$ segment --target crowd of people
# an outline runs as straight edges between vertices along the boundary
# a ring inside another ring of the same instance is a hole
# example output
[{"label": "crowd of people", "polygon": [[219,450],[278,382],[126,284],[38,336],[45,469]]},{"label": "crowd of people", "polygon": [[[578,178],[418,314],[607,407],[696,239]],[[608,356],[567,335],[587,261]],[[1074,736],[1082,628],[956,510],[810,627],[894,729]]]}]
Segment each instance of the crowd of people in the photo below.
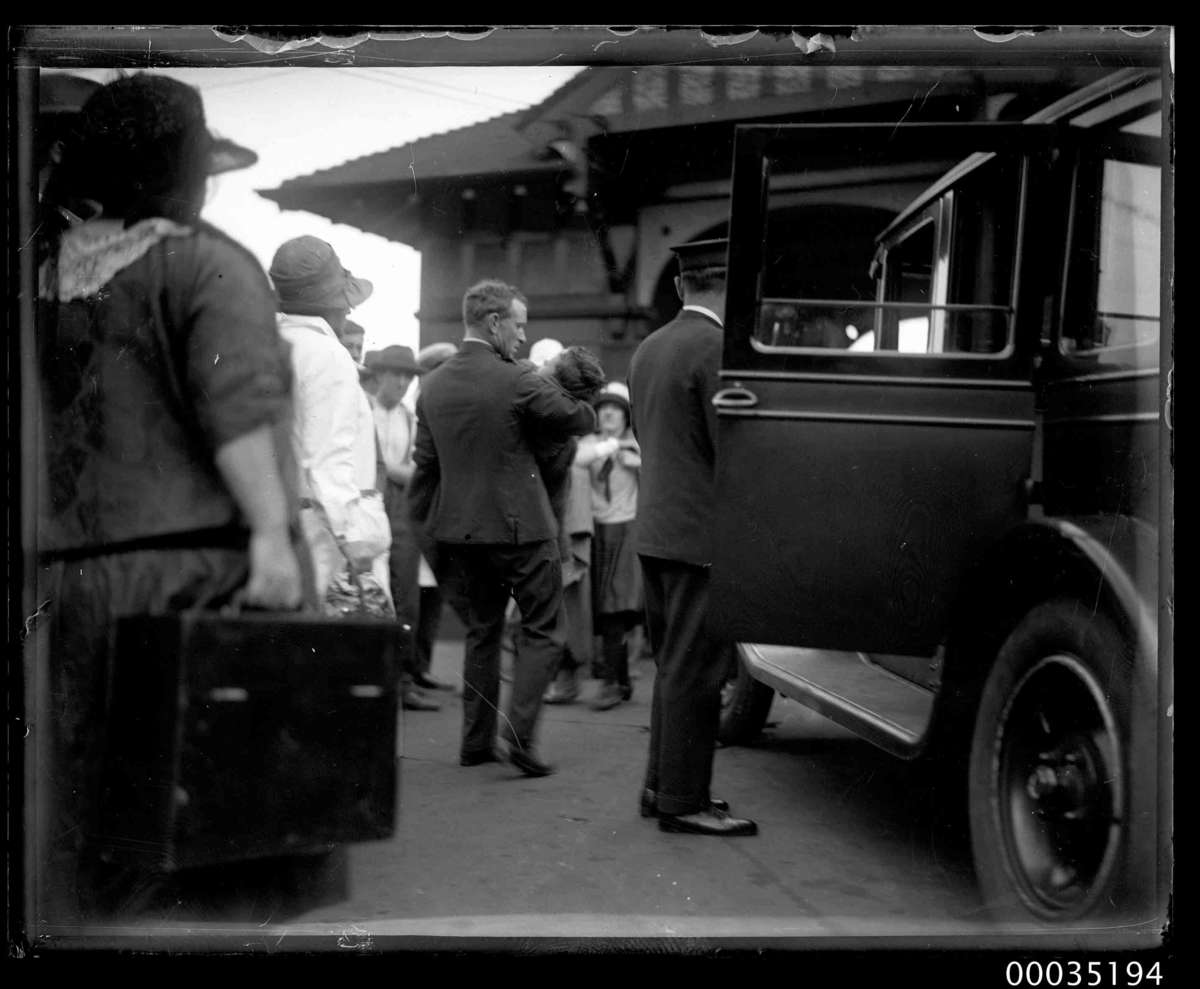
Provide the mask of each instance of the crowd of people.
[{"label": "crowd of people", "polygon": [[[582,670],[595,669],[601,684],[591,706],[605,711],[631,699],[630,632],[643,623],[656,660],[649,753],[639,808],[667,831],[733,836],[756,831],[709,792],[725,651],[704,627],[713,489],[715,393],[723,311],[724,242],[680,247],[681,315],[639,345],[626,384],[608,380],[592,352],[542,339],[523,360],[529,302],[517,288],[497,280],[482,280],[464,292],[462,342],[362,351],[365,331],[348,316],[373,293],[372,283],[347,271],[329,242],[305,235],[280,244],[266,274],[250,253],[200,218],[207,176],[221,167],[197,90],[166,76],[133,74],[101,87],[89,98],[44,187],[38,336],[45,421],[40,580],[50,599],[55,785],[53,856],[61,882],[85,903],[99,868],[87,853],[104,716],[107,633],[120,615],[241,605],[394,619],[404,638],[400,701],[411,712],[440,708],[430,658],[447,602],[465,626],[460,765],[507,761],[528,778],[553,773],[536,746],[541,706],[577,700]],[[507,708],[500,710],[501,647],[512,601],[519,625]]]}]

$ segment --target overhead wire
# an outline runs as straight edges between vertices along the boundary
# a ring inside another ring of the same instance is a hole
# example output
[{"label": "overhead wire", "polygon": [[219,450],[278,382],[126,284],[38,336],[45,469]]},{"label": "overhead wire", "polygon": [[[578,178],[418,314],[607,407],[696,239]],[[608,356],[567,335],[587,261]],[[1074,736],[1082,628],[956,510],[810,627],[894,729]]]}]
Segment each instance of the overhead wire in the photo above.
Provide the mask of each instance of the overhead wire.
[{"label": "overhead wire", "polygon": [[404,82],[367,75],[364,71],[353,69],[343,69],[344,72],[375,83],[411,93],[417,93],[427,96],[433,96],[490,111],[498,114],[512,111],[505,107],[494,104],[489,104],[425,88],[410,81]]},{"label": "overhead wire", "polygon": [[[217,82],[203,85],[202,91],[207,92],[255,83],[270,82],[276,82],[279,76],[307,70],[300,68],[289,68],[270,69],[270,74],[260,75],[256,73],[252,78],[233,79],[229,81]],[[237,72],[246,70],[233,70]]]},{"label": "overhead wire", "polygon": [[[531,105],[531,101],[518,99],[506,96],[481,93],[477,90],[472,90],[435,80],[422,78],[416,79],[410,79],[406,77],[398,77],[415,86],[432,87],[451,92],[509,103],[516,107],[525,107]],[[391,75],[391,71],[383,67],[371,66],[357,67],[362,71],[385,72],[389,74],[389,81],[395,81],[397,77]]]}]

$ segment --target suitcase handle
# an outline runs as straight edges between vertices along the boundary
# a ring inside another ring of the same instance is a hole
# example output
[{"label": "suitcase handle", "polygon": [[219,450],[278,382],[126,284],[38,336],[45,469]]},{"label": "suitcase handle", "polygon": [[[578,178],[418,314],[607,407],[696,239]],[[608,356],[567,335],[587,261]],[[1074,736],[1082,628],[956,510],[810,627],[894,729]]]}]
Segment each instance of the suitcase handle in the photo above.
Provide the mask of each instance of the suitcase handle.
[{"label": "suitcase handle", "polygon": [[[245,703],[249,698],[249,693],[246,689],[239,687],[228,686],[211,688],[208,692],[207,697],[209,701],[220,703]],[[375,699],[383,696],[384,692],[383,687],[377,684],[353,684],[347,689],[350,696],[363,699]]]},{"label": "suitcase handle", "polygon": [[[235,591],[230,601],[219,609],[219,614],[223,617],[237,617],[244,613],[290,613],[303,610],[303,603],[292,609],[270,609],[246,604],[244,600],[244,588]],[[195,613],[202,613],[203,609],[197,608]]]}]

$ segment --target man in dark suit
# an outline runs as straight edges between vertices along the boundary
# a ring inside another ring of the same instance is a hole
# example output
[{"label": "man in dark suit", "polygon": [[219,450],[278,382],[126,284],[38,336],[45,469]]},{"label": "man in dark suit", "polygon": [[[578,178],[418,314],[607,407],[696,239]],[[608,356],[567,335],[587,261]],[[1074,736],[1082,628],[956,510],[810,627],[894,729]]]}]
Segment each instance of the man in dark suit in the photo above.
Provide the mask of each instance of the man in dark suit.
[{"label": "man in dark suit", "polygon": [[418,400],[415,470],[409,489],[410,511],[436,549],[435,573],[466,626],[461,764],[468,767],[498,760],[495,749],[500,676],[500,646],[509,596],[516,600],[521,616],[521,637],[503,734],[510,762],[527,776],[547,776],[553,769],[537,757],[533,739],[544,692],[561,658],[565,637],[557,616],[561,607],[562,583],[556,521],[533,452],[538,442],[561,442],[593,430],[595,419],[589,402],[572,399],[558,384],[513,359],[525,341],[526,299],[512,286],[489,279],[467,290],[463,302],[465,334],[460,351],[424,378]]},{"label": "man in dark suit", "polygon": [[676,318],[646,338],[633,355],[629,375],[633,427],[641,448],[642,460],[635,545],[643,567],[648,634],[656,654],[657,674],[653,690],[649,754],[641,803],[642,816],[657,817],[663,831],[728,836],[756,834],[756,823],[728,815],[728,804],[709,793],[720,708],[720,692],[728,657],[727,646],[704,629],[712,553],[716,417],[711,401],[717,389],[722,347],[727,242],[722,239],[695,242],[674,248],[681,268],[675,286],[684,304]]}]

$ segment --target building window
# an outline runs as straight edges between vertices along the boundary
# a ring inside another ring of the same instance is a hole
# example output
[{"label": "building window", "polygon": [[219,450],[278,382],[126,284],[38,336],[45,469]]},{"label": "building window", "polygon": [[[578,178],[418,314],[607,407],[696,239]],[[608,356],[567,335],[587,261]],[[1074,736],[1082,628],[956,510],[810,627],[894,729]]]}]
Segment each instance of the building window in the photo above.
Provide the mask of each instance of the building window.
[{"label": "building window", "polygon": [[633,96],[634,108],[639,111],[657,109],[665,109],[667,105],[667,71],[665,67],[645,67],[634,70],[633,81]]},{"label": "building window", "polygon": [[811,91],[813,82],[814,69],[804,66],[776,66],[771,69],[775,94],[781,96],[803,93]]},{"label": "building window", "polygon": [[616,116],[621,114],[623,110],[623,96],[621,87],[614,87],[593,102],[590,107],[590,113],[606,116]]},{"label": "building window", "polygon": [[701,66],[683,68],[679,70],[679,87],[680,99],[684,105],[707,105],[713,103],[714,91],[715,67]]},{"label": "building window", "polygon": [[563,283],[566,291],[580,293],[603,292],[607,290],[607,279],[602,255],[594,238],[589,231],[577,231],[566,235],[566,268]]},{"label": "building window", "polygon": [[506,281],[510,279],[507,249],[503,242],[495,241],[491,242],[476,242],[473,246],[472,273],[472,282],[488,278],[498,279]]},{"label": "building window", "polygon": [[533,239],[523,239],[518,245],[518,262],[517,285],[524,286],[526,293],[537,293],[554,292],[560,281],[557,270],[555,243],[550,237]]},{"label": "building window", "polygon": [[761,93],[763,78],[763,68],[752,66],[732,67],[727,69],[726,88],[726,97],[731,100],[744,99],[753,99],[759,97]]}]

